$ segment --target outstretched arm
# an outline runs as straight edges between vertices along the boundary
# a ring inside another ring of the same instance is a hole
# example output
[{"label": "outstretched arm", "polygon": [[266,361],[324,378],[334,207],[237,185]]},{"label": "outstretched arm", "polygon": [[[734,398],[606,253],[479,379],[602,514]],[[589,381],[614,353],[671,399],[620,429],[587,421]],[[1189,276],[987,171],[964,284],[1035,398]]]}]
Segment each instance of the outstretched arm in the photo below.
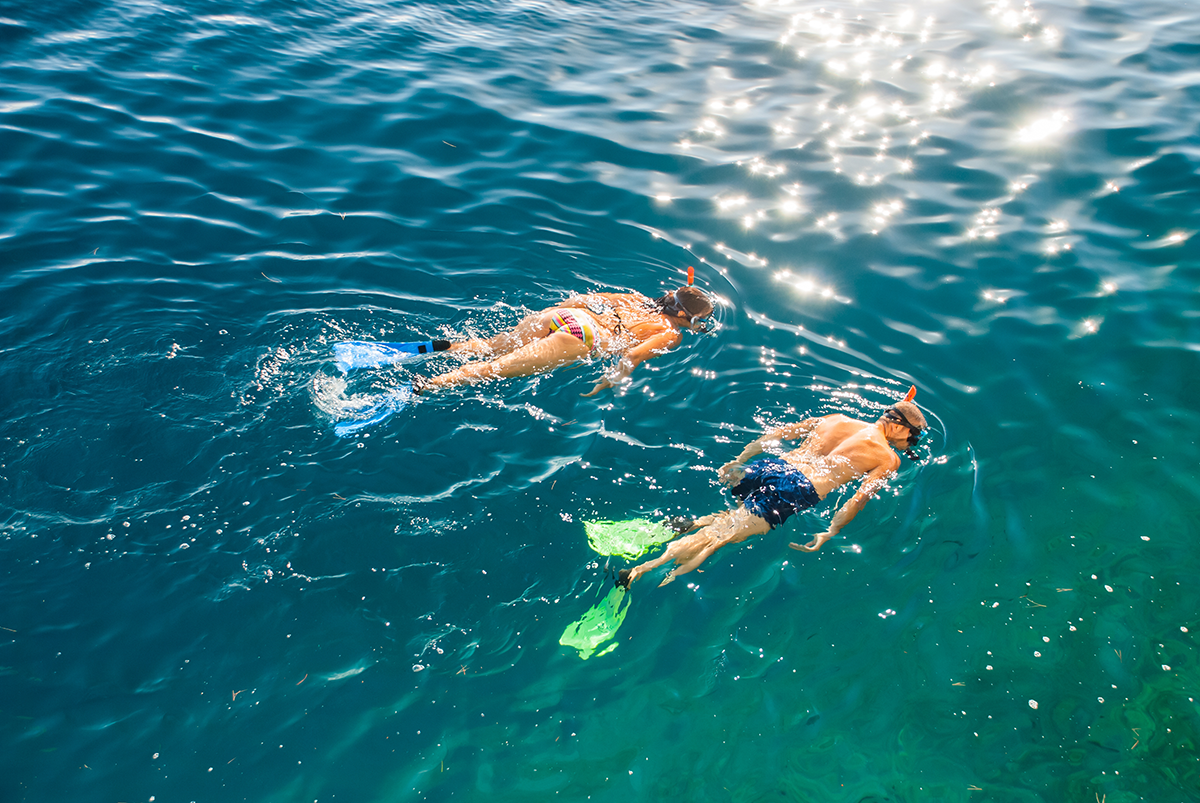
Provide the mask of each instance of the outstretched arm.
[{"label": "outstretched arm", "polygon": [[573,294],[554,306],[561,308],[590,310],[596,307],[602,307],[607,305],[607,301],[603,298],[603,294],[595,293],[589,293],[585,294]]},{"label": "outstretched arm", "polygon": [[604,292],[596,292],[581,294],[573,294],[555,306],[563,308],[592,310],[626,306],[633,302],[646,300],[637,294]]},{"label": "outstretched arm", "polygon": [[865,477],[857,492],[836,512],[827,531],[815,535],[809,543],[802,545],[792,542],[789,547],[802,551],[816,551],[828,540],[834,536],[860,512],[868,501],[880,490],[895,467],[885,464],[876,468]]},{"label": "outstretched arm", "polygon": [[754,441],[747,445],[737,459],[740,462],[762,452],[764,444],[778,443],[784,440],[794,440],[808,435],[825,417],[813,417],[794,423],[771,429]]},{"label": "outstretched arm", "polygon": [[806,436],[822,421],[824,417],[816,417],[769,430],[757,439],[749,443],[735,459],[722,466],[718,472],[721,480],[730,483],[740,478],[742,465],[748,460],[764,451],[764,446],[770,444],[777,444],[784,440],[792,440]]},{"label": "outstretched arm", "polygon": [[604,375],[595,385],[591,391],[581,395],[590,396],[604,389],[614,387],[625,380],[639,364],[659,354],[665,353],[679,344],[683,337],[673,329],[653,336],[626,351],[613,369],[606,371]]}]

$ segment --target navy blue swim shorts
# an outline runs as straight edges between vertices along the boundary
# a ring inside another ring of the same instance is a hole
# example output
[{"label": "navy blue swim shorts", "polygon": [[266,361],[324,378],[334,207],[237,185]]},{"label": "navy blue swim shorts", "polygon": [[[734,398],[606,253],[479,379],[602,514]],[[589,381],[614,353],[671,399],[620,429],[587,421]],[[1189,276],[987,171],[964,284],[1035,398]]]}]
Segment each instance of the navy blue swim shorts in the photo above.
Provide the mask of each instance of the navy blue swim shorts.
[{"label": "navy blue swim shorts", "polygon": [[817,505],[821,499],[811,482],[801,471],[784,460],[774,457],[765,457],[747,465],[745,477],[732,489],[732,493],[740,499],[749,512],[766,520],[773,528],[794,514]]}]

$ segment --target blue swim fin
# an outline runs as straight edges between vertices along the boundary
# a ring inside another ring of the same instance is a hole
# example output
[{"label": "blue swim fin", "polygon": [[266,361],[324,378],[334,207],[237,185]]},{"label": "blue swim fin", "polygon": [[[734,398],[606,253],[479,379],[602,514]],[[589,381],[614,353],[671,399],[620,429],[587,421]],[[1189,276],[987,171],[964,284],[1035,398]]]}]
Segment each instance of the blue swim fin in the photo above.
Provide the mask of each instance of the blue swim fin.
[{"label": "blue swim fin", "polygon": [[334,432],[337,437],[347,437],[384,421],[410,404],[413,396],[413,389],[411,383],[405,383],[390,391],[379,395],[371,405],[359,411],[360,417],[339,422],[334,426]]},{"label": "blue swim fin", "polygon": [[411,360],[433,352],[447,350],[450,345],[449,341],[442,340],[399,342],[344,341],[332,344],[335,363],[342,372],[348,372],[355,369],[395,364]]}]

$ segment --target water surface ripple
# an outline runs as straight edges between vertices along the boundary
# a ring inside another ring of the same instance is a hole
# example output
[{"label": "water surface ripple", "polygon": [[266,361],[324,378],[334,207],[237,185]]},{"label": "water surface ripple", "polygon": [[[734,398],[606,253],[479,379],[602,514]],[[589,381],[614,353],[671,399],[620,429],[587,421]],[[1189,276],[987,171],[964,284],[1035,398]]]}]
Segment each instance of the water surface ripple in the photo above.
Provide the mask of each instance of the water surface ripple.
[{"label": "water surface ripple", "polygon": [[[0,3],[0,800],[514,800],[865,801],[1200,800],[1197,631],[1198,377],[1200,16],[1189,4],[1011,3],[577,2],[9,2]],[[785,547],[825,527],[835,504],[805,514],[662,588],[636,588],[614,652],[585,661],[558,642],[565,626],[604,597],[620,564],[588,549],[583,520],[715,511],[731,505],[713,471],[767,426],[812,412],[875,416],[913,383],[934,427],[920,454],[839,538],[812,556]],[[576,290],[660,291],[681,283],[687,265],[720,301],[718,330],[646,365],[626,392],[584,399],[602,365],[440,394],[356,438],[334,438],[332,421],[411,376],[446,370],[449,359],[342,376],[330,358],[336,340],[485,336]]]}]

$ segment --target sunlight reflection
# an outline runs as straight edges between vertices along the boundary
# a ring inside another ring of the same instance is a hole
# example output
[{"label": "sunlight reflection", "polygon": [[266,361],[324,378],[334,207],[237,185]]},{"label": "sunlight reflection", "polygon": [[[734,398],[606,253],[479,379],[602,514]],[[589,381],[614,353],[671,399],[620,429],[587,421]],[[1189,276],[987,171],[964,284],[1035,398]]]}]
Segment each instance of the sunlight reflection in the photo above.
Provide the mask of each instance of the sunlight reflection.
[{"label": "sunlight reflection", "polygon": [[987,301],[999,304],[1004,304],[1011,298],[1018,295],[1018,291],[1005,289],[989,289],[982,292],[982,298]]},{"label": "sunlight reflection", "polygon": [[880,230],[888,224],[895,215],[902,211],[903,207],[902,203],[898,200],[893,200],[889,202],[875,204],[873,209],[872,220],[876,227],[871,230],[871,234],[878,234]]},{"label": "sunlight reflection", "polygon": [[1035,121],[1029,125],[1019,130],[1017,134],[1019,141],[1026,143],[1042,142],[1062,132],[1070,118],[1063,112],[1059,111]]},{"label": "sunlight reflection", "polygon": [[[819,170],[823,165],[831,180],[864,188],[887,187],[892,179],[912,175],[924,155],[937,153],[939,143],[929,143],[933,131],[952,136],[946,127],[963,125],[953,114],[1018,69],[1011,60],[991,64],[979,53],[946,47],[956,33],[914,7],[892,6],[873,13],[849,13],[829,8],[804,8],[792,0],[751,0],[746,4],[778,27],[777,42],[796,59],[825,74],[815,98],[801,95],[786,105],[777,105],[786,83],[728,84],[704,101],[697,125],[678,143],[681,150],[726,165],[733,151],[746,183],[718,188],[713,194],[715,212],[746,231],[765,236],[794,236],[797,230],[819,230],[842,236],[835,228],[839,215],[814,206],[821,190],[814,190],[808,204],[778,179],[797,172],[798,163]],[[1007,39],[1038,39],[1037,48],[1060,37],[1056,29],[1045,27],[1030,0],[986,0],[987,14]],[[873,194],[864,194],[857,208],[841,210],[845,228],[878,234],[904,210]],[[1047,144],[1063,137],[1071,120],[1065,111],[1050,110],[1021,124],[1014,136],[1021,144]],[[999,212],[984,209],[967,228],[966,239],[989,239],[999,236]],[[747,126],[768,129],[761,154],[748,153],[735,139],[746,136]],[[1021,193],[1028,184],[1013,182],[1010,193]],[[804,152],[800,160],[783,155],[792,149]],[[771,186],[756,184],[765,178]]]},{"label": "sunlight reflection", "polygon": [[781,165],[768,163],[760,157],[754,157],[748,164],[749,169],[752,174],[759,175],[763,175],[767,177],[776,177],[785,173],[785,168]]},{"label": "sunlight reflection", "polygon": [[976,215],[972,226],[966,231],[966,237],[970,239],[985,238],[989,239],[998,236],[999,230],[998,225],[1000,217],[1000,209],[992,208],[985,208]]},{"label": "sunlight reflection", "polygon": [[784,269],[774,275],[775,280],[786,284],[804,295],[817,295],[823,298],[833,298],[835,292],[832,287],[820,286],[812,277],[794,275],[790,270]]},{"label": "sunlight reflection", "polygon": [[817,225],[822,228],[828,228],[833,226],[836,222],[838,218],[837,213],[830,213],[825,216],[818,219]]},{"label": "sunlight reflection", "polygon": [[727,198],[718,198],[716,202],[719,209],[723,211],[734,208],[746,205],[749,199],[745,196],[736,196]]}]

